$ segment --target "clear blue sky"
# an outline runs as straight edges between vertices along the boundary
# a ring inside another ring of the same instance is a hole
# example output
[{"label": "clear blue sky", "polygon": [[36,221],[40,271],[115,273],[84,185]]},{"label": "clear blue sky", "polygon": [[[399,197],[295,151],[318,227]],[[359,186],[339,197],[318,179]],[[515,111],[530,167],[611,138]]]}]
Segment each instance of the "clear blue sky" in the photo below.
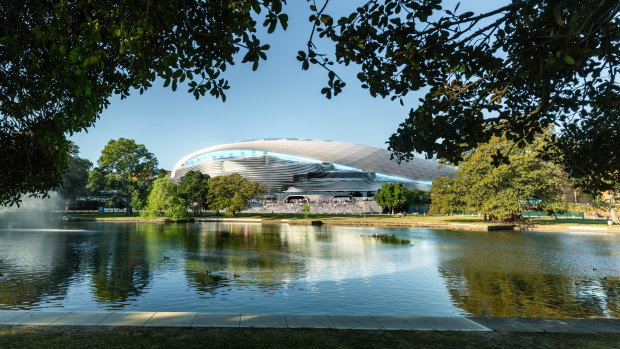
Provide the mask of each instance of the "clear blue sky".
[{"label": "clear blue sky", "polygon": [[[407,117],[409,108],[413,107],[421,94],[410,94],[405,107],[396,102],[371,97],[367,90],[362,89],[353,69],[341,66],[335,68],[347,84],[342,94],[328,100],[319,91],[326,85],[327,73],[319,67],[311,67],[309,71],[302,71],[300,63],[296,59],[297,51],[304,49],[311,29],[306,1],[291,0],[284,10],[289,16],[289,29],[270,35],[260,35],[262,41],[271,45],[267,61],[262,61],[257,71],[251,71],[251,64],[237,64],[229,68],[224,76],[230,83],[226,103],[207,95],[197,100],[181,86],[174,92],[169,88],[163,88],[163,81],[156,82],[153,87],[141,95],[136,91],[125,101],[113,96],[110,105],[93,127],[70,138],[80,147],[80,155],[96,163],[102,149],[110,139],[130,138],[143,145],[157,157],[160,167],[170,170],[179,159],[190,153],[213,145],[251,139],[284,137],[335,140],[382,147],[401,122]],[[353,10],[359,1],[337,2],[338,6]],[[458,11],[465,11],[463,4]]]}]

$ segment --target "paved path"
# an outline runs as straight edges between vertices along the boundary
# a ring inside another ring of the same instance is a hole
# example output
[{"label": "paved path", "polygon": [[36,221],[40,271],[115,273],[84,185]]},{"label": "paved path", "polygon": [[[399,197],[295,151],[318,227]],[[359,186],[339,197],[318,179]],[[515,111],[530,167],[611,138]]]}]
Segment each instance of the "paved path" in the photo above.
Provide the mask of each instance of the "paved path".
[{"label": "paved path", "polygon": [[234,313],[228,314],[218,314],[191,312],[80,312],[58,311],[13,311],[5,310],[0,312],[0,325],[79,326],[128,326],[167,327],[214,327],[297,328],[376,330],[460,331],[536,332],[575,333],[609,333],[620,334],[620,319],[561,319],[466,317],[427,317],[370,315],[366,316],[342,315],[245,314]]}]

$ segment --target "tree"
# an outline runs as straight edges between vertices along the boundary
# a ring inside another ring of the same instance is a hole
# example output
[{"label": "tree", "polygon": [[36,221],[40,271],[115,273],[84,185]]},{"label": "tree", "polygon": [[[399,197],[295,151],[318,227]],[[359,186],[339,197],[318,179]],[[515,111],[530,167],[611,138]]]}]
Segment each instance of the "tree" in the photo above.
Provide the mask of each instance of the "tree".
[{"label": "tree", "polygon": [[309,204],[310,203],[304,202],[302,205],[302,207],[301,212],[304,213],[304,219],[307,219],[307,215],[311,212],[311,208]]},{"label": "tree", "polygon": [[140,215],[145,218],[160,217],[163,210],[163,216],[175,219],[183,218],[187,216],[186,201],[177,194],[177,188],[171,181],[166,178],[160,178],[154,181],[151,191],[148,196],[145,210],[142,211]]},{"label": "tree", "polygon": [[93,125],[114,94],[127,98],[133,88],[143,94],[158,79],[175,91],[182,82],[197,99],[207,93],[224,100],[229,86],[222,73],[236,61],[251,63],[255,71],[269,47],[256,37],[257,18],[270,34],[279,26],[286,29],[288,17],[282,11],[283,0],[217,1],[155,1],[147,0],[93,1],[79,0],[36,2],[6,0],[0,6],[1,29],[0,40],[0,137],[0,204],[19,203],[20,193],[30,193],[39,196],[58,186],[68,160],[66,135],[81,131]]},{"label": "tree", "polygon": [[224,176],[217,176],[208,180],[208,206],[212,209],[219,213],[220,210],[225,210],[228,215],[234,216],[245,208],[249,207],[248,201],[254,198],[257,198],[264,194],[266,190],[265,187],[253,181],[249,181],[236,173]]},{"label": "tree", "polygon": [[[515,149],[515,142],[503,137],[492,137],[490,141],[465,154],[463,163],[457,170],[453,178],[439,178],[435,180],[431,193],[432,203],[431,209],[433,213],[453,213],[456,207],[459,210],[471,209],[483,214],[490,214],[493,221],[514,221],[520,219],[521,211],[535,202],[544,207],[559,207],[561,189],[567,181],[565,173],[557,166],[539,159],[538,154],[546,145],[550,136],[550,129],[546,134],[537,136],[532,144],[520,149]],[[507,157],[508,162],[497,166],[493,164],[494,156],[498,151]]]},{"label": "tree", "polygon": [[569,202],[563,201],[557,200],[559,201],[552,201],[542,202],[541,206],[541,210],[546,214],[549,215],[553,215],[557,220],[557,214],[562,214],[568,212],[571,206]]},{"label": "tree", "polygon": [[404,184],[400,183],[387,183],[389,184],[384,184],[373,198],[379,205],[390,210],[393,215],[394,213],[394,209],[401,206],[407,202],[407,195],[408,191]]},{"label": "tree", "polygon": [[93,164],[89,160],[78,157],[79,151],[79,147],[71,142],[71,148],[69,152],[70,155],[67,168],[62,177],[62,184],[58,189],[59,194],[70,202],[75,202],[79,196],[86,196],[87,190],[86,186],[87,186],[89,175],[89,171]]},{"label": "tree", "polygon": [[146,198],[150,180],[155,177],[155,171],[158,162],[154,155],[148,151],[144,145],[140,144],[136,144],[134,140],[130,139],[119,138],[118,140],[110,140],[103,150],[98,162],[99,167],[92,170],[89,176],[89,187],[96,193],[100,193],[104,191],[111,194],[115,199],[124,203],[126,208],[126,215],[132,216],[132,206],[137,204]]},{"label": "tree", "polygon": [[432,186],[430,195],[431,199],[431,205],[428,213],[434,215],[443,213],[451,215],[455,212],[464,211],[467,206],[462,193],[462,188],[459,187],[460,182],[448,177],[439,177],[434,180]]},{"label": "tree", "polygon": [[178,194],[193,206],[197,208],[198,213],[200,213],[202,209],[207,209],[206,205],[208,196],[208,184],[209,176],[198,171],[188,171],[181,179],[178,185]]},{"label": "tree", "polygon": [[[347,65],[354,64],[360,67],[358,78],[371,95],[409,103],[405,98],[411,92],[421,90],[427,94],[410,109],[409,116],[389,139],[389,147],[400,161],[411,158],[414,152],[445,159],[456,165],[464,160],[463,154],[496,137],[505,137],[515,143],[515,148],[523,148],[552,123],[557,126],[547,146],[538,153],[541,158],[561,165],[582,190],[593,193],[611,189],[620,179],[620,153],[616,150],[620,141],[620,88],[617,68],[620,64],[620,3],[616,0],[579,0],[509,1],[485,13],[459,12],[459,2],[454,9],[445,9],[443,0],[388,0],[368,1],[349,15],[336,20],[329,15],[328,0],[322,6],[310,5],[313,28],[306,51],[300,51],[298,57],[304,70],[316,63],[328,70],[329,82],[322,92],[329,98],[342,90],[344,83],[332,68],[333,61]],[[335,43],[335,59],[316,51],[315,33]],[[496,152],[493,156],[493,165],[504,163],[511,152]]]},{"label": "tree", "polygon": [[419,211],[419,205],[427,205],[431,203],[430,194],[429,192],[417,189],[414,188],[408,191],[407,195],[407,199],[406,206],[407,204],[407,209],[412,206],[416,204],[416,211]]}]

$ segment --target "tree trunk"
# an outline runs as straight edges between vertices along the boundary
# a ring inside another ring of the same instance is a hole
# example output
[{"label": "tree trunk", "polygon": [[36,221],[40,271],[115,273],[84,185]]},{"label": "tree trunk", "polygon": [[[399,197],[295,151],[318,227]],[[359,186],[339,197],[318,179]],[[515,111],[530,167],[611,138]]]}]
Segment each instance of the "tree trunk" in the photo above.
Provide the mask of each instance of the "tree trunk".
[{"label": "tree trunk", "polygon": [[132,213],[131,200],[127,200],[126,203],[126,216],[132,216]]},{"label": "tree trunk", "polygon": [[394,215],[394,208],[391,209],[391,214]]}]

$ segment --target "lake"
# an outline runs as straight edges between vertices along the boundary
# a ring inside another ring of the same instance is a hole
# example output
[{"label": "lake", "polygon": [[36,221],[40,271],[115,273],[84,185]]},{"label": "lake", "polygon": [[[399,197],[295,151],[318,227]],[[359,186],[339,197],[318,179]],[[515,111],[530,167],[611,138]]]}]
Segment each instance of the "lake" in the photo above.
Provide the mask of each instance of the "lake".
[{"label": "lake", "polygon": [[[436,316],[601,317],[620,318],[620,235],[607,233],[480,232],[413,228],[405,229],[309,226],[211,222],[174,224],[89,222],[55,222],[42,225],[2,221],[0,230],[0,309],[67,310],[184,311],[219,313],[370,314]],[[373,233],[387,237],[372,237]]]}]

